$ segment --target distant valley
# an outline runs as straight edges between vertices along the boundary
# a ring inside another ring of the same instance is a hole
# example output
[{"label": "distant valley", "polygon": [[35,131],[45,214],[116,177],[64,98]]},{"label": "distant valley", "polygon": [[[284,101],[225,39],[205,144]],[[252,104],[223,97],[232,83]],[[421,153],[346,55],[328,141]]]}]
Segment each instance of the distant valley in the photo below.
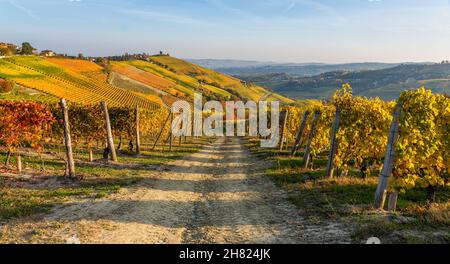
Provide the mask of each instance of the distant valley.
[{"label": "distant valley", "polygon": [[411,63],[397,64],[375,63],[329,64],[276,64],[256,65],[254,61],[249,67],[250,62],[242,62],[236,61],[227,64],[222,61],[215,64],[212,60],[205,60],[212,69],[235,76],[243,80],[265,87],[289,97],[299,99],[328,99],[335,90],[345,83],[351,83],[355,94],[370,97],[379,97],[386,100],[396,99],[403,90],[413,89],[423,86],[436,92],[448,94],[450,83],[450,63],[423,63],[419,64]]},{"label": "distant valley", "polygon": [[353,71],[372,70],[383,69],[397,66],[401,64],[377,63],[366,62],[364,63],[335,64],[313,63],[287,63],[265,62],[256,61],[234,60],[199,59],[187,59],[191,62],[226,74],[233,75],[244,76],[249,75],[249,76],[262,74],[285,73],[297,77],[303,77],[312,76],[328,72],[337,71]]}]

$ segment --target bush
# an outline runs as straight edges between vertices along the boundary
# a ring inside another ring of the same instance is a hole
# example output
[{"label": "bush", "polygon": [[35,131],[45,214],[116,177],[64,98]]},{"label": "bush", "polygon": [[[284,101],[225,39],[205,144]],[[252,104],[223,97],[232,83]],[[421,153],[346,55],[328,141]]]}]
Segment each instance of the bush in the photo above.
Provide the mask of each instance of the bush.
[{"label": "bush", "polygon": [[4,80],[0,79],[0,93],[6,93],[12,91],[13,87],[14,89],[15,83],[12,81],[8,80]]}]

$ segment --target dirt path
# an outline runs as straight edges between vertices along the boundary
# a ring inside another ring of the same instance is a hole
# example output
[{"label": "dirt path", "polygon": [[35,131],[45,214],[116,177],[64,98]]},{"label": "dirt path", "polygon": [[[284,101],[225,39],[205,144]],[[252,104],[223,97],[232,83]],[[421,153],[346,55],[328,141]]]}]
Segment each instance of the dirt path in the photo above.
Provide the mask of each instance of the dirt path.
[{"label": "dirt path", "polygon": [[341,226],[335,224],[312,226],[304,221],[295,207],[286,200],[286,193],[275,187],[272,182],[262,174],[268,163],[253,158],[244,146],[239,138],[221,138],[199,152],[167,165],[161,172],[151,174],[138,185],[125,189],[118,194],[102,199],[82,201],[54,208],[51,213],[38,221],[12,224],[7,225],[2,233],[14,237],[14,242],[64,243],[68,241],[86,243],[345,243],[350,241],[348,234]]}]

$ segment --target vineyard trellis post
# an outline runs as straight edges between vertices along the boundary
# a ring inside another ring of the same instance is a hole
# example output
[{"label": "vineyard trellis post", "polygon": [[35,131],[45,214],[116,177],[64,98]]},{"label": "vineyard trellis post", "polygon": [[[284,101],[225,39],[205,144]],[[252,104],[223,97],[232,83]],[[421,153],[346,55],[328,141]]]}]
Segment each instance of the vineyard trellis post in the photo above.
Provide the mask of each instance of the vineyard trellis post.
[{"label": "vineyard trellis post", "polygon": [[18,154],[16,158],[17,166],[18,173],[21,174],[22,172],[22,159],[21,154]]},{"label": "vineyard trellis post", "polygon": [[173,146],[173,142],[174,138],[172,130],[174,123],[174,117],[173,112],[171,112],[170,119],[170,123],[169,140],[169,152],[172,152]]},{"label": "vineyard trellis post", "polygon": [[111,156],[111,160],[115,162],[117,162],[117,157],[115,149],[114,143],[111,126],[109,114],[107,104],[104,100],[103,102],[102,100],[101,105],[103,109],[105,121],[105,126],[107,134],[107,139],[108,149]]},{"label": "vineyard trellis post", "polygon": [[388,141],[386,149],[385,159],[381,173],[379,177],[379,181],[375,195],[375,200],[374,207],[377,209],[382,209],[384,206],[386,198],[386,194],[389,183],[389,178],[392,173],[393,165],[395,161],[396,157],[396,148],[399,135],[399,125],[398,120],[401,114],[401,105],[397,103],[394,113],[393,118],[390,129]]},{"label": "vineyard trellis post", "polygon": [[314,116],[313,123],[312,121],[310,132],[308,138],[307,144],[305,148],[305,151],[303,157],[303,164],[305,168],[309,168],[308,167],[310,160],[310,147],[312,139],[314,135],[316,124],[318,119],[320,115],[320,111],[318,109],[316,112],[315,110]]},{"label": "vineyard trellis post", "polygon": [[341,116],[341,109],[337,107],[334,120],[331,132],[330,141],[330,150],[328,159],[327,164],[326,176],[329,178],[333,178],[334,168],[334,159],[337,147],[336,136],[339,129],[339,127]]},{"label": "vineyard trellis post", "polygon": [[161,137],[165,127],[168,121],[171,116],[172,112],[171,114],[171,111],[165,120],[158,135],[152,148],[152,150],[154,150],[160,138]]},{"label": "vineyard trellis post", "polygon": [[139,155],[140,153],[140,126],[139,121],[140,123],[139,116],[139,108],[140,107],[136,106],[135,111],[135,121],[136,145],[136,154]]},{"label": "vineyard trellis post", "polygon": [[89,162],[93,162],[94,161],[93,150],[91,149],[89,149]]},{"label": "vineyard trellis post", "polygon": [[306,126],[306,122],[308,117],[310,113],[310,111],[306,111],[302,119],[300,127],[298,131],[297,136],[295,141],[291,152],[291,156],[295,156],[296,153],[298,148],[298,144],[300,143],[301,137],[303,133],[303,131]]},{"label": "vineyard trellis post", "polygon": [[287,121],[289,113],[289,111],[288,110],[284,110],[282,113],[282,122],[280,144],[279,150],[282,151],[285,139],[286,129]]},{"label": "vineyard trellis post", "polygon": [[400,191],[396,190],[390,194],[389,199],[388,207],[388,211],[395,212],[397,207],[397,203],[399,192]]},{"label": "vineyard trellis post", "polygon": [[73,155],[71,138],[70,129],[70,125],[68,111],[66,101],[63,97],[60,101],[60,102],[62,109],[63,114],[64,130],[64,140],[65,144],[67,161],[66,160],[67,172],[69,177],[74,178],[76,177],[75,172],[75,165]]}]

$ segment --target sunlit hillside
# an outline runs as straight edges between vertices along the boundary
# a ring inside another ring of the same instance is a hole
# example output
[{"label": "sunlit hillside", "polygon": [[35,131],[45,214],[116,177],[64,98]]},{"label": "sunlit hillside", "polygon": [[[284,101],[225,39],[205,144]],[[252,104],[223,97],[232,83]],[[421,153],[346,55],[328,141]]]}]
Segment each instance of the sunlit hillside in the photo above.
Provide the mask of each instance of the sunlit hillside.
[{"label": "sunlit hillside", "polygon": [[85,104],[95,104],[101,101],[105,101],[112,106],[119,106],[136,105],[147,108],[154,108],[158,107],[158,102],[152,101],[147,98],[136,94],[125,89],[122,89],[107,83],[106,76],[102,72],[102,68],[92,62],[81,60],[57,59],[46,59],[35,56],[17,56],[0,60],[0,77],[12,80],[22,87],[30,88],[61,98],[65,98],[70,101]]},{"label": "sunlit hillside", "polygon": [[293,102],[289,99],[258,86],[244,82],[236,78],[207,69],[182,60],[167,56],[153,56],[147,61],[140,60],[120,61],[110,61],[108,69],[94,62],[87,60],[58,57],[45,58],[36,56],[16,56],[0,60],[0,77],[12,80],[22,87],[36,90],[58,98],[63,97],[70,101],[86,104],[94,104],[104,100],[114,106],[123,106],[136,105],[153,108],[163,105],[169,106],[179,98],[189,100],[193,98],[194,93],[202,93],[206,99],[211,99],[223,101],[232,99],[239,100],[277,100],[287,103]]},{"label": "sunlit hillside", "polygon": [[250,83],[247,83],[239,79],[208,69],[202,67],[183,60],[178,59],[170,56],[151,56],[151,62],[172,72],[179,76],[183,76],[184,81],[188,82],[191,86],[196,87],[198,82],[200,81],[206,89],[216,93],[222,93],[222,91],[236,96],[245,99],[258,101],[263,98],[266,100],[279,100],[283,102],[292,102],[291,100],[285,97],[275,94],[268,90]]}]

